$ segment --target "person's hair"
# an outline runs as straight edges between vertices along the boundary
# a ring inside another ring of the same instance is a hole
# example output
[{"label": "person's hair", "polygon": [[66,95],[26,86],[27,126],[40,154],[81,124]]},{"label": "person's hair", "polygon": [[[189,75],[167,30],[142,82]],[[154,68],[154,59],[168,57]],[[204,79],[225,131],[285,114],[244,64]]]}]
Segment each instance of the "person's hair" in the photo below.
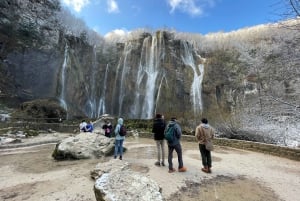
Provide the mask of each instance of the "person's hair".
[{"label": "person's hair", "polygon": [[82,122],[85,122],[85,120],[82,120]]},{"label": "person's hair", "polygon": [[162,115],[158,113],[157,115],[156,113],[156,118],[162,118]]},{"label": "person's hair", "polygon": [[172,116],[171,121],[174,121],[178,118],[174,117],[173,117]]},{"label": "person's hair", "polygon": [[201,121],[202,123],[207,124],[208,122],[209,121],[205,118],[202,118]]}]

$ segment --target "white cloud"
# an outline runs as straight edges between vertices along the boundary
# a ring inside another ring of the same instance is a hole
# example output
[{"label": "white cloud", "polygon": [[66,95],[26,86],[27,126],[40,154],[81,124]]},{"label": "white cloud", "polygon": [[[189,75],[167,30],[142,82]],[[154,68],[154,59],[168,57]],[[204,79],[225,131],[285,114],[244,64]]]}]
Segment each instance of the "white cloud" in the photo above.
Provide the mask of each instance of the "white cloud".
[{"label": "white cloud", "polygon": [[61,1],[69,7],[73,8],[76,12],[80,12],[82,8],[89,4],[90,2],[90,0],[63,0]]},{"label": "white cloud", "polygon": [[[215,0],[201,0],[199,3],[199,0],[167,0],[167,1],[171,8],[171,13],[175,12],[175,10],[178,10],[182,12],[188,13],[191,15],[202,15],[204,11],[203,12],[203,7],[206,5],[213,7],[215,3]],[[198,4],[202,3],[201,4],[201,5]]]},{"label": "white cloud", "polygon": [[123,29],[116,29],[108,33],[103,37],[107,38],[120,37],[125,37],[129,32],[127,30]]},{"label": "white cloud", "polygon": [[108,12],[111,13],[118,13],[119,11],[118,5],[116,1],[114,0],[107,0]]}]

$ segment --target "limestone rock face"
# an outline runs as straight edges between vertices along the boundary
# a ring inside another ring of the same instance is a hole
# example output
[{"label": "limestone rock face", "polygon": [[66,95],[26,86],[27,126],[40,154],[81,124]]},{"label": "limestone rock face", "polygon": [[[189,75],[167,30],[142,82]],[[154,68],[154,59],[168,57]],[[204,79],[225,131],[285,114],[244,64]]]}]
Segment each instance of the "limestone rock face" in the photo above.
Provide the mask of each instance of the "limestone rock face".
[{"label": "limestone rock face", "polygon": [[[218,33],[205,36],[194,34],[183,34],[166,31],[157,31],[152,33],[138,32],[123,40],[112,41],[105,39],[99,43],[91,44],[84,33],[77,35],[61,27],[56,14],[61,9],[58,0],[30,1],[3,0],[0,4],[0,89],[1,101],[15,106],[17,102],[21,102],[48,97],[60,100],[61,105],[67,112],[69,118],[80,117],[98,118],[105,113],[132,119],[152,119],[156,112],[163,113],[167,119],[173,116],[177,116],[182,126],[195,128],[202,116],[207,117],[212,125],[219,131],[233,138],[250,132],[262,136],[264,142],[277,142],[281,144],[288,144],[292,141],[300,141],[299,105],[300,95],[299,91],[300,79],[299,64],[300,50],[298,45],[300,36],[299,30],[285,29],[280,23],[260,26],[225,34]],[[283,23],[300,24],[300,19]]]},{"label": "limestone rock face", "polygon": [[96,169],[101,175],[96,181],[94,187],[95,196],[97,201],[130,201],[134,200],[145,201],[162,201],[163,199],[161,194],[161,190],[157,183],[151,179],[139,173],[133,171],[128,168],[128,164],[122,161],[118,160],[112,160],[106,163],[101,163]]},{"label": "limestone rock face", "polygon": [[102,135],[97,134],[93,133],[81,133],[73,137],[66,138],[56,145],[56,147],[52,155],[55,159],[59,160],[70,159],[79,159],[98,158],[102,156],[106,156],[112,154],[112,153],[114,149],[114,138],[108,138]]},{"label": "limestone rock face", "polygon": [[36,97],[45,97],[50,94],[54,94],[55,86],[53,85],[60,61],[59,52],[57,48],[59,43],[59,27],[56,20],[55,14],[59,8],[59,3],[57,0],[49,1],[37,1],[34,3],[29,0],[20,1],[14,0],[4,0],[0,2],[1,13],[0,26],[0,76],[5,78],[5,87],[0,81],[1,93],[7,97],[15,97],[24,100]]}]

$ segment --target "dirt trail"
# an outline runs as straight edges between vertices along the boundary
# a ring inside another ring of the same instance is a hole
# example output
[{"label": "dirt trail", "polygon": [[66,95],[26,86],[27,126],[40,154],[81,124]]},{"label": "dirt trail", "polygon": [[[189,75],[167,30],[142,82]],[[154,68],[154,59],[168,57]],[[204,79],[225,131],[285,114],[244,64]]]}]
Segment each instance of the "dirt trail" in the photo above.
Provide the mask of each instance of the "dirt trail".
[{"label": "dirt trail", "polygon": [[[124,161],[128,161],[132,164],[131,169],[144,173],[156,181],[163,189],[162,193],[166,200],[190,201],[203,200],[217,200],[228,201],[237,200],[258,201],[256,200],[273,201],[280,200],[293,201],[298,200],[300,196],[300,162],[258,153],[223,147],[216,147],[216,150],[212,153],[213,159],[213,174],[206,174],[200,171],[201,165],[200,154],[196,143],[184,142],[182,144],[184,151],[183,159],[188,171],[184,173],[175,172],[169,175],[167,167],[158,167],[154,166],[156,154],[154,141],[150,139],[127,138],[124,145],[129,149],[124,155]],[[0,149],[0,200],[8,201],[55,201],[84,201],[95,200],[93,189],[94,182],[90,177],[90,171],[94,168],[97,163],[109,160],[113,160],[111,157],[99,159],[71,161],[63,161],[57,162],[52,159],[51,154],[56,144],[44,145],[24,148],[4,149]],[[175,168],[177,164],[176,153],[173,161]]]}]

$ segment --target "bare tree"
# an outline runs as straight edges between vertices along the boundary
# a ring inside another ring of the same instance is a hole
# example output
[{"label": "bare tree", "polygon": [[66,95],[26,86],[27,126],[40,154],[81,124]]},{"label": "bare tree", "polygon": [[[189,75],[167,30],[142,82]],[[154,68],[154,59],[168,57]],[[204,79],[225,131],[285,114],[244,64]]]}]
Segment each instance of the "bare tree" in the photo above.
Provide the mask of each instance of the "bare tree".
[{"label": "bare tree", "polygon": [[289,1],[291,8],[292,12],[297,16],[295,17],[300,17],[300,0],[289,0]]}]

